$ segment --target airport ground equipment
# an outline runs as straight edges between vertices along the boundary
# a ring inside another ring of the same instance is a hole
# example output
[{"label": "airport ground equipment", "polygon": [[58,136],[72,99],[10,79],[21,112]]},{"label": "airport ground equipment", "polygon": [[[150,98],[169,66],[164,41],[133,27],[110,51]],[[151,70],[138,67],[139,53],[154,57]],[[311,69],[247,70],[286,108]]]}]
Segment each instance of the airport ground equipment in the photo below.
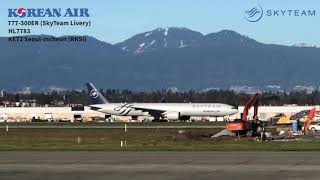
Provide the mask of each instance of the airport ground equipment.
[{"label": "airport ground equipment", "polygon": [[[260,125],[260,121],[258,119],[258,115],[257,117],[258,111],[259,99],[259,95],[257,92],[255,95],[251,97],[247,103],[246,103],[243,111],[241,115],[241,119],[237,119],[232,122],[228,122],[226,126],[226,129],[237,134],[238,135],[244,135],[249,131],[251,131],[253,136],[256,136],[257,134],[257,130]],[[248,113],[249,111],[252,106],[254,107],[254,111],[253,120],[249,121],[248,118]]]}]

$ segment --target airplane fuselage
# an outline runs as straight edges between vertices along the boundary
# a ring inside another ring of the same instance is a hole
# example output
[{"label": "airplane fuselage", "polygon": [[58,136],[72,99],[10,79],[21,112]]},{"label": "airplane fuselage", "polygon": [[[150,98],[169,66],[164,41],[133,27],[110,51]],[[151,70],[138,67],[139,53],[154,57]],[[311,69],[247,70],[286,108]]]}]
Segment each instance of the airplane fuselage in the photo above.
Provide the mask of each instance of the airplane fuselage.
[{"label": "airplane fuselage", "polygon": [[97,111],[111,115],[128,116],[153,116],[155,121],[162,119],[173,120],[188,120],[192,116],[206,116],[221,117],[234,114],[238,112],[237,109],[230,105],[219,103],[111,103],[96,89],[92,83],[87,83],[87,88],[93,104],[88,106],[93,110]]},{"label": "airplane fuselage", "polygon": [[141,110],[137,110],[140,106],[141,108],[159,111],[168,112],[179,112],[181,116],[207,116],[220,117],[235,114],[239,111],[237,109],[230,105],[218,103],[127,103],[111,103],[107,104],[100,104],[90,105],[91,108],[104,113],[113,115],[128,116],[147,116],[151,113]]}]

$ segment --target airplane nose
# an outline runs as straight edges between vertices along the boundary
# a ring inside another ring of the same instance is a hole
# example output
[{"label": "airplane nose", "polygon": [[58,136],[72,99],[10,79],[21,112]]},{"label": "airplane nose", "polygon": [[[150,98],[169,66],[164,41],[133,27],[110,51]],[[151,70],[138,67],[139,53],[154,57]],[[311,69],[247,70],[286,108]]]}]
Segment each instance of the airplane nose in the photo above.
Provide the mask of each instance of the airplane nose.
[{"label": "airplane nose", "polygon": [[232,108],[231,111],[232,114],[234,114],[238,113],[238,109]]}]

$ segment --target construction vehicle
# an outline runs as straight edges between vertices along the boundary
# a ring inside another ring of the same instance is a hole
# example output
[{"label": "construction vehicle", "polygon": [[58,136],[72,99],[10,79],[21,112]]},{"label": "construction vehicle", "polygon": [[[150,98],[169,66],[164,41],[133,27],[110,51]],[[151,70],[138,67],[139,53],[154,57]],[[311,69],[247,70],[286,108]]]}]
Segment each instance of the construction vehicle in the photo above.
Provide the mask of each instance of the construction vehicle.
[{"label": "construction vehicle", "polygon": [[297,113],[289,117],[282,117],[273,125],[276,125],[277,126],[276,131],[278,132],[285,131],[289,131],[293,130],[296,134],[298,132],[296,131],[302,130],[301,122],[302,123],[304,123],[303,133],[306,134],[309,129],[309,127],[315,116],[320,114],[320,112],[316,111],[316,109],[315,107],[310,110],[304,110]]},{"label": "construction vehicle", "polygon": [[315,107],[311,109],[308,115],[308,117],[304,125],[304,134],[307,135],[308,133],[309,127],[310,129],[311,122],[312,122],[315,115],[315,114],[319,114],[318,110],[317,112]]},{"label": "construction vehicle", "polygon": [[305,110],[301,111],[291,116],[285,116],[279,117],[275,123],[275,125],[291,125],[293,121],[296,121],[305,122],[307,118],[306,119],[307,114],[308,116],[309,110]]},{"label": "construction vehicle", "polygon": [[[241,119],[237,119],[231,122],[228,122],[226,126],[226,129],[237,134],[238,136],[247,134],[248,130],[252,132],[252,136],[256,136],[257,134],[257,129],[260,123],[260,122],[258,119],[258,111],[259,99],[259,95],[257,92],[255,95],[251,97],[247,103],[246,103],[243,111],[241,115]],[[254,111],[253,120],[251,121],[248,120],[248,113],[249,111],[252,106],[254,107]]]}]

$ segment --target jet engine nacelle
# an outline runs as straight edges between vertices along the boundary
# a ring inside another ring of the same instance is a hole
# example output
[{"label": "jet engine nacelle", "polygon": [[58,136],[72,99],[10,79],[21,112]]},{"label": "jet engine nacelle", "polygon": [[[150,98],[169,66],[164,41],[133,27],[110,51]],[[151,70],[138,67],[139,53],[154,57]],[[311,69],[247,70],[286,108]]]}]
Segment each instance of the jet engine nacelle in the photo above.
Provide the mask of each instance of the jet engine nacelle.
[{"label": "jet engine nacelle", "polygon": [[163,114],[162,113],[162,117],[169,120],[179,120],[180,118],[180,112],[167,112]]}]

